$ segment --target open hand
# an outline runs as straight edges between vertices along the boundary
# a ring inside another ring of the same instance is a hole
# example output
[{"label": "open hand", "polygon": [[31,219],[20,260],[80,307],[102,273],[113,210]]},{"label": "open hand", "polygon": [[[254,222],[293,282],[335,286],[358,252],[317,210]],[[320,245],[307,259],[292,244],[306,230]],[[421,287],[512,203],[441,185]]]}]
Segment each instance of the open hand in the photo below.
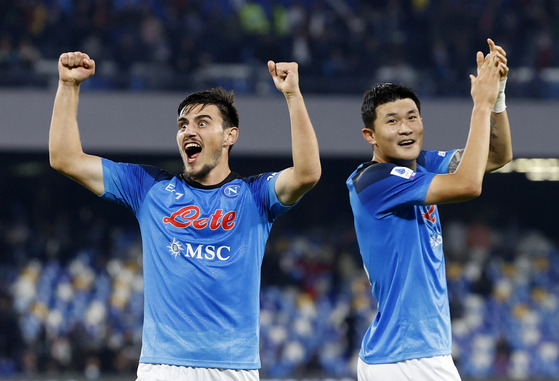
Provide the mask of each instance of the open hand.
[{"label": "open hand", "polygon": [[495,54],[500,63],[500,81],[504,81],[507,78],[509,71],[507,64],[506,51],[500,46],[495,44],[492,39],[488,38],[487,40],[490,50],[488,54],[484,56],[484,54],[480,51],[477,52],[476,58],[478,75],[480,70],[480,69],[485,60],[488,59],[489,55],[493,53]]},{"label": "open hand", "polygon": [[497,98],[499,87],[499,81],[503,71],[505,71],[504,64],[499,56],[499,52],[495,50],[490,52],[487,57],[484,57],[483,61],[479,63],[477,77],[473,75],[470,75],[471,83],[471,95],[476,105],[485,105],[493,107]]}]

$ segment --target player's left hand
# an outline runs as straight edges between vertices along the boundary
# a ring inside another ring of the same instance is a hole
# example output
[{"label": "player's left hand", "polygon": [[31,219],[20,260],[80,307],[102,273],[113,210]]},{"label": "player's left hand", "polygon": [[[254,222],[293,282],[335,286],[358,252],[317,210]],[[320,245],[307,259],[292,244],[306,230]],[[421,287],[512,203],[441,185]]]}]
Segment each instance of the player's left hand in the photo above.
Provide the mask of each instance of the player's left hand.
[{"label": "player's left hand", "polygon": [[270,59],[267,64],[270,73],[273,79],[275,85],[278,90],[282,92],[286,96],[295,94],[299,92],[299,87],[298,64],[295,62],[282,62],[276,63]]},{"label": "player's left hand", "polygon": [[478,75],[481,66],[489,56],[491,53],[495,53],[499,61],[500,69],[501,67],[500,74],[500,82],[504,81],[507,77],[509,72],[509,69],[507,65],[506,51],[500,46],[495,44],[492,39],[488,38],[487,41],[489,46],[490,52],[484,56],[482,52],[478,50],[476,57]]}]

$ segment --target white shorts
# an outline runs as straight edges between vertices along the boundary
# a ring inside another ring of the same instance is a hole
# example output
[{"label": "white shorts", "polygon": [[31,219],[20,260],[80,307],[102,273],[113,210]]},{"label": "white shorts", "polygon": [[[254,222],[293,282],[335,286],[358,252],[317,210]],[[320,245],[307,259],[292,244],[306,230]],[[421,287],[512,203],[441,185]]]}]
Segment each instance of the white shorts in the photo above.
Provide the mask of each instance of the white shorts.
[{"label": "white shorts", "polygon": [[243,370],[227,369],[205,368],[178,366],[162,364],[157,364],[139,363],[136,381],[190,381],[194,380],[199,381],[259,381],[259,374],[258,370]]},{"label": "white shorts", "polygon": [[359,358],[357,368],[358,381],[376,381],[380,380],[401,381],[407,380],[420,381],[461,381],[458,371],[450,355],[408,360],[395,363],[381,364],[368,364]]}]

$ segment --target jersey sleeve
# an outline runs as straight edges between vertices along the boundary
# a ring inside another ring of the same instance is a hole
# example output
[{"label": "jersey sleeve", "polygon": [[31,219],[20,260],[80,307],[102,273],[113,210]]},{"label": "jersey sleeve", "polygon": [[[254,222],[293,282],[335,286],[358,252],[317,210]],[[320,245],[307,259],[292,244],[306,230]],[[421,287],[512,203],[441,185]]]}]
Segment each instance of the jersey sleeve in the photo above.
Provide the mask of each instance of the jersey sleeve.
[{"label": "jersey sleeve", "polygon": [[379,163],[371,166],[359,172],[348,179],[348,186],[351,192],[353,190],[359,201],[369,212],[379,218],[387,214],[396,212],[411,205],[424,205],[425,197],[430,184],[436,173],[426,172],[418,172],[406,167],[400,167],[393,164],[383,163]]},{"label": "jersey sleeve", "polygon": [[256,201],[260,208],[260,212],[267,216],[268,221],[272,221],[292,208],[296,203],[292,205],[284,205],[278,198],[275,189],[275,183],[280,172],[274,172],[272,173],[264,173],[256,176],[248,177],[247,182],[251,188],[252,193]]},{"label": "jersey sleeve", "polygon": [[454,149],[449,151],[422,151],[417,160],[417,163],[425,168],[429,172],[440,174],[447,174],[448,170],[449,164],[452,158],[459,150],[458,149]]},{"label": "jersey sleeve", "polygon": [[102,160],[103,168],[104,192],[100,197],[117,203],[131,209],[135,214],[139,209],[146,194],[153,185],[157,182],[159,178],[165,175],[164,171],[154,167],[142,165],[123,163],[119,163],[103,158]]}]

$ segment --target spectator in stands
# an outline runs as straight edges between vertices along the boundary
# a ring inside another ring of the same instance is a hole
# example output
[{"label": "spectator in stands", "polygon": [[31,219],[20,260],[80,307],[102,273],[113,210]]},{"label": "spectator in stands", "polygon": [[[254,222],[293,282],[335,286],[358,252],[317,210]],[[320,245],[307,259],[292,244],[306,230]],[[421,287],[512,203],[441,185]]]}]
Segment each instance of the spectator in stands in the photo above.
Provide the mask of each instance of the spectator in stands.
[{"label": "spectator in stands", "polygon": [[[0,6],[0,35],[8,35],[14,51],[24,36],[31,36],[33,46],[27,50],[38,50],[44,59],[56,59],[61,48],[86,50],[86,46],[102,43],[103,62],[116,63],[127,57],[121,50],[140,55],[144,63],[157,63],[157,70],[145,70],[142,76],[159,78],[163,73],[184,76],[183,63],[175,66],[174,57],[183,56],[185,46],[179,40],[186,35],[196,53],[191,59],[195,61],[202,55],[210,56],[213,62],[249,64],[262,62],[271,48],[284,60],[295,60],[301,65],[300,72],[308,71],[307,80],[312,79],[314,92],[362,92],[368,80],[388,81],[381,78],[394,60],[383,61],[399,50],[400,67],[414,68],[420,92],[435,95],[463,95],[468,81],[459,81],[469,70],[468,52],[486,35],[496,35],[507,48],[510,58],[538,75],[539,71],[559,66],[557,29],[552,22],[559,16],[559,7],[555,1],[493,2],[486,7],[476,7],[468,2],[415,2],[408,8],[395,1],[374,2],[362,0],[347,2],[326,2],[313,0],[283,1],[267,1],[157,2],[135,1],[71,2],[67,1],[43,2],[3,2]],[[31,83],[41,87],[46,81],[38,74],[21,78],[21,74],[13,72],[13,66],[0,65],[0,83],[19,86]],[[96,82],[108,88],[137,88],[137,81],[122,78],[121,67],[119,71],[103,70],[96,77],[108,77]],[[531,87],[533,80],[519,83],[517,92],[524,96],[553,96],[553,92]],[[176,82],[142,78],[139,82],[154,89],[175,89]],[[296,59],[296,55],[307,61],[308,66]],[[181,79],[181,83],[193,83],[192,79]],[[328,88],[321,80],[329,77]],[[198,67],[198,62],[189,62],[189,66]],[[191,69],[187,75],[196,76]]]}]

